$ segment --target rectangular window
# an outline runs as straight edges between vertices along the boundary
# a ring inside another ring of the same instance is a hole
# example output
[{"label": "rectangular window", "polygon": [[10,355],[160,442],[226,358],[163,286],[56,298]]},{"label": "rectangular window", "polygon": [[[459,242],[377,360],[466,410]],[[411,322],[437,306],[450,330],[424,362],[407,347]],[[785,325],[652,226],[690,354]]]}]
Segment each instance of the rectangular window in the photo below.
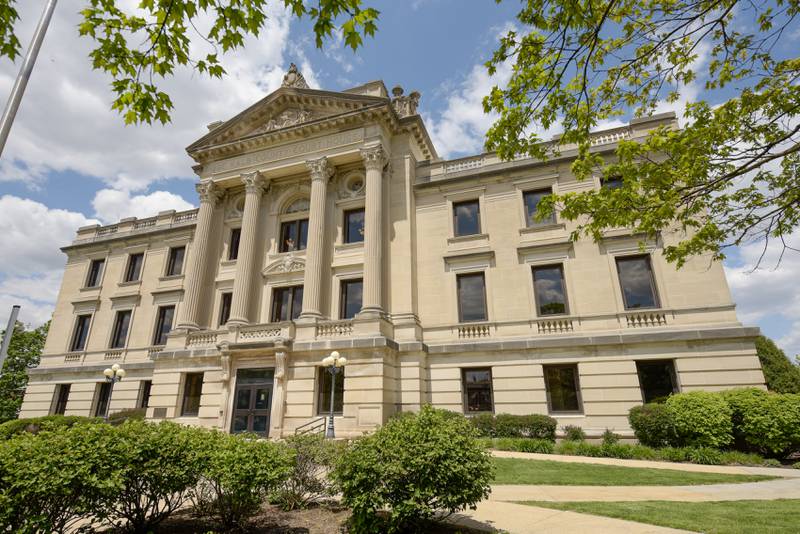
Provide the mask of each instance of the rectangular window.
[{"label": "rectangular window", "polygon": [[238,258],[239,242],[240,242],[241,230],[240,228],[236,228],[231,230],[229,246],[228,253],[228,260],[235,260]]},{"label": "rectangular window", "polygon": [[169,306],[163,306],[159,307],[156,325],[156,329],[154,334],[153,345],[158,346],[167,344],[167,336],[171,330],[173,322],[175,309],[174,305]]},{"label": "rectangular window", "polygon": [[232,297],[232,293],[222,293],[221,296],[220,310],[219,321],[219,327],[224,326],[228,321],[230,317],[231,309]]},{"label": "rectangular window", "polygon": [[344,212],[344,243],[356,243],[364,241],[365,208],[361,208],[359,209],[349,210]]},{"label": "rectangular window", "polygon": [[479,199],[468,201],[453,203],[454,231],[454,236],[463,236],[481,234]]},{"label": "rectangular window", "polygon": [[98,287],[100,283],[102,275],[105,259],[97,259],[91,261],[86,283],[86,287]]},{"label": "rectangular window", "polygon": [[81,351],[85,350],[87,340],[88,336],[90,323],[92,317],[90,313],[86,315],[81,315],[77,317],[74,331],[70,348],[71,351]]},{"label": "rectangular window", "polygon": [[550,266],[533,267],[534,292],[537,309],[537,314],[540,316],[568,314],[568,305],[566,295],[566,289],[562,265],[548,265]]},{"label": "rectangular window", "polygon": [[273,293],[273,301],[271,317],[271,322],[278,322],[294,320],[299,317],[302,310],[303,286],[293,286],[289,287],[274,288]]},{"label": "rectangular window", "polygon": [[[318,415],[326,415],[330,413],[332,375],[324,368],[320,366],[318,378]],[[343,404],[344,386],[345,378],[342,370],[336,375],[336,380],[334,398],[334,414],[342,415],[343,411]]]},{"label": "rectangular window", "polygon": [[166,276],[174,276],[182,274],[183,270],[183,265],[186,247],[175,247],[170,249],[167,266]]},{"label": "rectangular window", "polygon": [[152,380],[144,380],[140,382],[139,396],[137,404],[138,408],[148,408],[152,384]]},{"label": "rectangular window", "polygon": [[280,233],[281,237],[279,252],[289,252],[297,250],[305,250],[307,245],[308,229],[308,219],[301,219],[299,220],[289,221],[281,224],[281,229]]},{"label": "rectangular window", "polygon": [[649,255],[638,256],[618,257],[616,260],[619,278],[625,309],[659,308],[659,304]]},{"label": "rectangular window", "polygon": [[111,393],[111,383],[107,382],[103,382],[97,384],[95,408],[93,414],[94,417],[105,417],[108,413],[108,411]]},{"label": "rectangular window", "polygon": [[491,369],[487,368],[480,369],[463,369],[462,376],[464,410],[466,414],[485,412],[493,412],[493,404],[492,381]]},{"label": "rectangular window", "polygon": [[621,176],[614,176],[601,179],[601,188],[611,190],[622,188],[624,184],[623,180]]},{"label": "rectangular window", "polygon": [[535,219],[539,203],[543,198],[552,194],[552,189],[542,189],[540,190],[529,191],[523,193],[523,198],[525,210],[526,222],[526,227],[534,227],[556,223],[555,213],[551,214],[548,218],[540,220]]},{"label": "rectangular window", "polygon": [[185,380],[181,412],[181,416],[198,416],[202,391],[203,377],[203,373],[186,373]]},{"label": "rectangular window", "polygon": [[126,282],[140,281],[144,255],[143,253],[138,253],[136,254],[131,254],[129,257],[124,280]]},{"label": "rectangular window", "polygon": [[54,397],[54,404],[51,413],[55,415],[64,415],[71,387],[71,384],[57,384]]},{"label": "rectangular window", "polygon": [[484,273],[457,274],[457,286],[459,313],[459,322],[466,322],[483,321],[487,320],[485,286]]},{"label": "rectangular window", "polygon": [[124,348],[126,343],[132,314],[132,310],[123,310],[117,312],[115,319],[110,347],[112,349]]},{"label": "rectangular window", "polygon": [[356,280],[346,280],[341,282],[340,307],[340,319],[351,319],[360,311],[362,306],[363,282],[360,278]]},{"label": "rectangular window", "polygon": [[636,365],[643,401],[646,403],[663,401],[669,396],[679,391],[676,378],[674,363],[672,360],[657,360],[655,361],[637,361]]},{"label": "rectangular window", "polygon": [[547,394],[548,407],[551,413],[572,413],[581,412],[581,403],[578,370],[577,365],[573,364],[567,365],[548,365],[544,366],[544,375]]}]

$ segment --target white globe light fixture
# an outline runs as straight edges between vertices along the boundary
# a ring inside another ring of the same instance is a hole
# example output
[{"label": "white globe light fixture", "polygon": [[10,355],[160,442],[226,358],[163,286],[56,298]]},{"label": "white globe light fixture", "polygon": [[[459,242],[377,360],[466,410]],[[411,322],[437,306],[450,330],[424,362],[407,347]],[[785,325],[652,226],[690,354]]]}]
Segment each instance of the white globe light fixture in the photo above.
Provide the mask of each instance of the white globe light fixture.
[{"label": "white globe light fixture", "polygon": [[322,365],[331,375],[330,409],[326,431],[326,438],[332,439],[335,438],[334,423],[335,388],[337,375],[342,372],[347,362],[346,357],[341,357],[338,351],[333,351],[321,361]]},{"label": "white globe light fixture", "polygon": [[114,364],[111,368],[107,368],[102,372],[107,382],[110,383],[110,390],[108,394],[108,399],[105,408],[104,418],[107,419],[108,415],[111,397],[115,383],[121,381],[126,375],[126,371],[118,364]]}]

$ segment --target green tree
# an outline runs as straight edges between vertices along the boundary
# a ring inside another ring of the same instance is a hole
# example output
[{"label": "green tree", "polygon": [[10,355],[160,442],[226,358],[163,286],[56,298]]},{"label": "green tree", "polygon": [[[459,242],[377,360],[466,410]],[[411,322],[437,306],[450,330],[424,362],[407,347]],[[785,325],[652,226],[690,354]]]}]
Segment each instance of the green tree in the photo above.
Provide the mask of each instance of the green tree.
[{"label": "green tree", "polygon": [[[90,54],[93,67],[109,74],[112,79],[111,86],[116,97],[111,107],[123,114],[126,123],[168,122],[173,105],[169,95],[158,88],[158,81],[172,75],[177,67],[188,67],[201,74],[219,78],[226,73],[220,62],[220,55],[243,47],[245,37],[258,37],[264,30],[268,0],[140,0],[137,7],[124,0],[81,0],[79,8],[83,19],[78,28],[79,34],[94,40],[94,48]],[[297,18],[307,17],[312,21],[317,48],[335,32],[340,32],[346,44],[354,50],[362,43],[363,37],[373,35],[377,27],[378,11],[370,7],[362,8],[362,0],[318,0],[312,3],[301,0],[274,0],[283,4]],[[15,30],[19,17],[15,8],[16,0],[0,0],[0,55],[15,59],[20,53],[21,48]],[[209,46],[202,53],[190,40],[194,34]],[[210,26],[202,23],[210,20]]]},{"label": "green tree", "polygon": [[756,341],[756,347],[758,356],[760,360],[768,389],[780,393],[800,393],[800,366],[793,364],[782,350],[770,339],[764,336],[759,336]]},{"label": "green tree", "polygon": [[[49,321],[43,325],[33,330],[28,330],[23,323],[17,322],[9,345],[8,356],[4,363],[0,377],[0,423],[17,418],[28,381],[27,370],[38,365],[47,335],[50,323]],[[1,334],[5,337],[5,329]]]},{"label": "green tree", "polygon": [[[487,148],[510,160],[522,154],[544,159],[555,157],[568,145],[578,151],[572,169],[577,177],[622,177],[623,187],[548,197],[539,210],[545,218],[557,207],[565,218],[579,222],[572,239],[584,235],[599,239],[605,229],[623,226],[653,238],[666,229],[680,229],[680,240],[665,247],[666,257],[680,266],[691,256],[708,253],[721,260],[727,248],[759,240],[766,246],[771,239],[780,243],[800,224],[800,59],[791,43],[799,28],[800,0],[753,2],[734,0],[524,0],[516,26],[505,34],[487,67],[492,74],[504,63],[512,66],[510,80],[484,99],[484,109],[500,116],[487,133]],[[613,157],[605,158],[592,149],[590,131],[620,116],[651,116],[662,103],[686,102],[685,123],[680,131],[665,126],[654,131],[643,141],[621,141]],[[551,142],[544,142],[544,132],[562,125],[564,135]],[[693,98],[702,88],[703,98]]]}]

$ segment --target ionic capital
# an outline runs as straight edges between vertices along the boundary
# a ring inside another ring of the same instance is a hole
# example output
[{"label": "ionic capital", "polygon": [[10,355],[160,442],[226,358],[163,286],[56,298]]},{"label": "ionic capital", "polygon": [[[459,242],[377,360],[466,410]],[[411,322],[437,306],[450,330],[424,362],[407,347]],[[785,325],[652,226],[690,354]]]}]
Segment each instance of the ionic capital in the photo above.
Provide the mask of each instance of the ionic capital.
[{"label": "ionic capital", "polygon": [[255,171],[250,173],[243,173],[240,178],[245,185],[245,190],[247,194],[262,194],[267,187],[268,183],[263,177],[259,171]]},{"label": "ionic capital", "polygon": [[313,160],[307,160],[305,163],[310,172],[312,182],[313,181],[319,180],[328,181],[334,173],[334,169],[326,157]]},{"label": "ionic capital", "polygon": [[207,202],[215,205],[222,197],[225,192],[212,181],[211,181],[197,183],[195,187],[201,202]]},{"label": "ionic capital", "polygon": [[365,166],[366,170],[382,170],[386,162],[386,154],[381,143],[378,144],[366,147],[360,149],[361,156]]}]

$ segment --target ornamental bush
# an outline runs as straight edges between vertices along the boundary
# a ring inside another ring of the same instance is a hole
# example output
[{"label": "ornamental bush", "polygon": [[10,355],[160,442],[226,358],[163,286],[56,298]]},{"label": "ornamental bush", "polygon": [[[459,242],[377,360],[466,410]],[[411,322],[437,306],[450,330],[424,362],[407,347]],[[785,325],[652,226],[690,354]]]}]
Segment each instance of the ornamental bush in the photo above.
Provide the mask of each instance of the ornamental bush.
[{"label": "ornamental bush", "polygon": [[339,491],[328,475],[347,448],[347,442],[326,439],[320,434],[293,435],[285,440],[286,446],[294,453],[295,459],[292,471],[273,497],[273,501],[277,503],[285,510],[304,508],[312,503],[331,498]]},{"label": "ornamental bush", "polygon": [[23,432],[35,433],[46,430],[54,430],[61,427],[68,427],[78,424],[93,424],[103,422],[102,418],[75,416],[50,415],[42,417],[15,419],[0,424],[0,440],[4,440]]},{"label": "ornamental bush", "polygon": [[674,426],[677,444],[682,446],[699,447],[712,447],[720,449],[730,444],[732,440],[732,411],[722,396],[718,394],[704,391],[694,391],[670,396],[665,403],[671,414]]},{"label": "ornamental bush", "polygon": [[480,437],[489,438],[496,437],[495,426],[495,418],[494,414],[488,413],[483,413],[469,417],[470,421],[477,431]]},{"label": "ornamental bush", "polygon": [[543,439],[555,441],[557,422],[554,418],[540,414],[519,415],[503,414],[479,414],[469,418],[473,425],[478,431],[480,436],[485,437],[510,438],[524,438]]},{"label": "ornamental bush", "polygon": [[642,445],[653,447],[661,447],[668,446],[675,442],[675,433],[672,413],[664,403],[650,403],[642,406],[636,406],[630,409],[628,419],[636,437]]},{"label": "ornamental bush", "polygon": [[489,454],[477,440],[477,431],[466,418],[455,416],[425,405],[418,414],[392,420],[372,434],[356,441],[343,456],[333,472],[333,477],[341,489],[342,503],[352,509],[351,533],[398,532],[404,529],[418,529],[423,521],[437,514],[449,514],[468,508],[475,508],[477,503],[488,496],[493,475],[493,465]]},{"label": "ornamental bush", "polygon": [[564,440],[569,441],[575,441],[580,442],[586,440],[586,436],[585,432],[581,427],[574,425],[567,425],[563,427],[564,435]]},{"label": "ornamental bush", "polygon": [[728,390],[722,394],[732,410],[733,432],[737,448],[746,451],[753,451],[767,456],[784,457],[800,449],[800,394],[776,394],[754,388]]},{"label": "ornamental bush", "polygon": [[535,453],[550,454],[554,453],[555,445],[553,441],[544,439],[516,438],[497,438],[489,445],[498,450]]}]

